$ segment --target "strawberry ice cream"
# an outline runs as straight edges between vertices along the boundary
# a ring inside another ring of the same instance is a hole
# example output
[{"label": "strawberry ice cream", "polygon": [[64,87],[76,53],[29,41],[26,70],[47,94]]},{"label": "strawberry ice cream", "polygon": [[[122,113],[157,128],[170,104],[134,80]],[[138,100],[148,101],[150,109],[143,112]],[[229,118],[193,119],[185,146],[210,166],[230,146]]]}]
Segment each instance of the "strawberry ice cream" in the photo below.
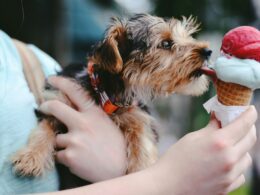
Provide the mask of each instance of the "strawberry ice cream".
[{"label": "strawberry ice cream", "polygon": [[210,68],[214,70],[217,78],[215,83],[216,85],[217,96],[210,100],[204,105],[209,112],[213,110],[216,114],[217,118],[221,118],[222,126],[227,124],[241,113],[237,110],[244,110],[250,102],[253,92],[253,90],[260,87],[260,31],[255,28],[247,26],[241,26],[230,31],[225,35],[222,42],[221,51],[222,54]]}]

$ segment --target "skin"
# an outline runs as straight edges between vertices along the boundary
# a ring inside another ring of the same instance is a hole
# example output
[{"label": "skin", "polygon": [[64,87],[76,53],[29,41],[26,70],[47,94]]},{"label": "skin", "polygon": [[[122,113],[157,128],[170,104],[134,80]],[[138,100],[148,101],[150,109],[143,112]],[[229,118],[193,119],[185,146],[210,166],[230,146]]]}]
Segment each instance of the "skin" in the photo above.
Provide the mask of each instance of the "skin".
[{"label": "skin", "polygon": [[56,78],[49,79],[49,83],[55,87],[62,90],[67,95],[76,107],[77,111],[57,100],[47,102],[41,105],[40,110],[46,113],[53,115],[64,123],[68,128],[69,132],[66,134],[59,134],[56,138],[56,147],[60,149],[56,154],[56,159],[70,168],[70,171],[82,178],[92,182],[100,181],[124,175],[126,171],[126,144],[122,133],[103,110],[96,106],[94,104],[86,92],[74,83],[67,79],[54,77]]},{"label": "skin", "polygon": [[62,163],[70,167],[71,171],[81,177],[95,182],[105,180],[105,181],[79,188],[59,192],[47,193],[44,195],[71,195],[69,194],[100,195],[105,193],[108,195],[134,195],[139,194],[146,195],[193,195],[195,191],[196,194],[205,195],[211,194],[213,195],[226,194],[242,185],[245,181],[244,173],[251,164],[252,160],[248,153],[256,141],[256,130],[254,125],[257,115],[255,108],[252,106],[233,122],[224,128],[220,128],[219,123],[213,115],[208,125],[204,128],[195,132],[187,134],[168,150],[159,160],[156,164],[151,167],[139,172],[124,176],[126,166],[125,143],[122,135],[120,131],[103,112],[101,109],[93,104],[86,103],[89,99],[88,95],[73,82],[63,78],[53,77],[49,79],[50,84],[64,92],[76,106],[79,109],[75,110],[64,104],[54,100],[46,102],[40,106],[41,111],[53,115],[62,121],[68,126],[69,132],[64,135],[58,135],[56,140],[57,146],[62,149],[57,153],[57,160]]}]

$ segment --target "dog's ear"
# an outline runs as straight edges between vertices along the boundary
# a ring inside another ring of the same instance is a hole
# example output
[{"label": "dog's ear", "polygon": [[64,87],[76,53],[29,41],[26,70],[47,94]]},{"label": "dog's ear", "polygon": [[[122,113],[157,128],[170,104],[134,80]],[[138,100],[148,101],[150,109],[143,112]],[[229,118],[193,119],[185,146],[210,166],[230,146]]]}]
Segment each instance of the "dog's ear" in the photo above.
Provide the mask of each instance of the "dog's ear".
[{"label": "dog's ear", "polygon": [[109,28],[108,29],[105,38],[96,48],[94,52],[94,55],[95,59],[100,66],[101,68],[113,73],[118,73],[122,70],[123,66],[123,57],[126,45],[127,45],[127,40],[126,29],[122,21],[121,21],[117,19],[113,18],[112,21],[113,22]]}]

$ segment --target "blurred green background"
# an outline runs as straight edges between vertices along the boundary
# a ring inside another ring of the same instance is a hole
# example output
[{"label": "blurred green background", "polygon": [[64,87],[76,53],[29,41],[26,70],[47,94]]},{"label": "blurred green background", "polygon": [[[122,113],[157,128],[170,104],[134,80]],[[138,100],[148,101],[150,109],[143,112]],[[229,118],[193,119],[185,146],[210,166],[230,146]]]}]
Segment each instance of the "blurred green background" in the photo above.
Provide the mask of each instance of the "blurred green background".
[{"label": "blurred green background", "polygon": [[[134,13],[146,12],[164,17],[171,17],[182,18],[180,17],[194,15],[201,24],[201,31],[195,35],[198,39],[208,40],[214,53],[212,57],[212,64],[219,53],[219,49],[223,34],[232,28],[242,25],[252,25],[259,29],[260,23],[260,0],[149,0],[54,0],[0,0],[0,28],[13,37],[29,43],[33,43],[48,53],[64,66],[71,62],[85,62],[86,54],[91,49],[91,45],[101,38],[111,16],[118,16],[127,17]],[[169,146],[186,133],[192,131],[202,128],[207,124],[209,117],[201,105],[215,94],[211,86],[209,91],[200,97],[187,97],[175,95],[166,99],[159,99],[152,103],[153,113],[158,120],[161,129],[160,134],[160,150],[162,154]],[[260,195],[259,187],[258,166],[258,149],[253,152],[254,158],[254,166],[247,176],[248,183],[231,195]],[[259,107],[258,103],[260,98],[259,91],[255,92],[254,104]]]}]

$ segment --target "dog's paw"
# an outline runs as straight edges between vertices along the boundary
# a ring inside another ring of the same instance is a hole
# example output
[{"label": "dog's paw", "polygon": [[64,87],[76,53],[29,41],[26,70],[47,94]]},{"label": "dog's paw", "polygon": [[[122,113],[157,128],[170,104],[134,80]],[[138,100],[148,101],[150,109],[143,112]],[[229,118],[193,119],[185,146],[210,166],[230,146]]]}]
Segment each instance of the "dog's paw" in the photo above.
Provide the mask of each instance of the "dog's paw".
[{"label": "dog's paw", "polygon": [[36,177],[37,176],[43,175],[46,170],[46,169],[50,169],[54,167],[54,162],[53,158],[49,159],[43,157],[45,156],[41,156],[39,152],[37,151],[33,151],[29,149],[23,149],[19,151],[18,151],[15,156],[13,156],[11,160],[12,160],[13,168],[14,171],[17,175],[22,176]]}]

